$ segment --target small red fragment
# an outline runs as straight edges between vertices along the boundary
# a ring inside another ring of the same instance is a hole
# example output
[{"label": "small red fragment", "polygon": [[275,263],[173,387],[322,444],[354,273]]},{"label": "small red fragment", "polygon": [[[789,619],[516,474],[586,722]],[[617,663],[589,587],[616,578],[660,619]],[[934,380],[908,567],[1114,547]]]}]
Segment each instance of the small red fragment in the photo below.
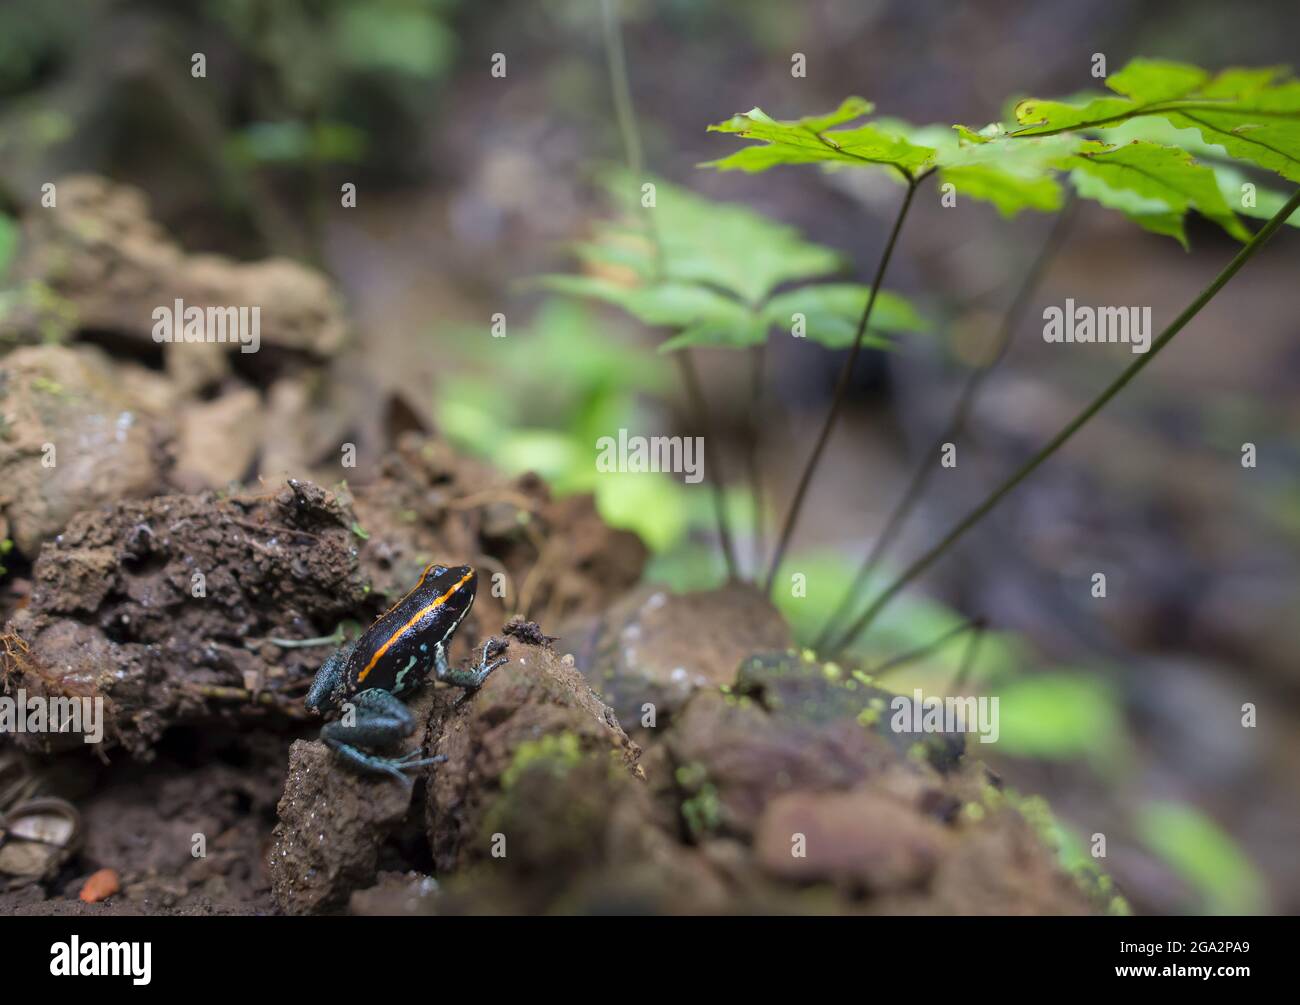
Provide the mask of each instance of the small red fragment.
[{"label": "small red fragment", "polygon": [[115,870],[108,867],[97,871],[88,878],[81,889],[79,896],[80,900],[87,903],[94,903],[104,900],[118,892],[120,888],[119,877]]}]

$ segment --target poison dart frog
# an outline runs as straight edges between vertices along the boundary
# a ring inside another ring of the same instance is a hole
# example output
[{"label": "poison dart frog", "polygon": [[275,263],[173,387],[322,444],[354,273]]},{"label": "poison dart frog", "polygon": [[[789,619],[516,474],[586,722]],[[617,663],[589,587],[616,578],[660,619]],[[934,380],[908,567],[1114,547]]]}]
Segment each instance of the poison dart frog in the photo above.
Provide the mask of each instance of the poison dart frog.
[{"label": "poison dart frog", "polygon": [[454,669],[448,665],[447,646],[474,602],[478,579],[473,567],[428,565],[414,588],[382,615],[354,642],[337,649],[319,668],[304,702],[310,711],[325,714],[351,704],[350,714],[322,726],[321,739],[350,763],[365,771],[390,774],[410,786],[411,780],[401,772],[440,762],[446,757],[419,758],[419,749],[399,758],[388,758],[359,748],[390,747],[413,732],[417,723],[400,696],[419,688],[433,671],[437,679],[470,690],[480,687],[492,671],[508,661],[504,658],[487,661],[492,639],[484,643],[480,663],[471,669]]}]

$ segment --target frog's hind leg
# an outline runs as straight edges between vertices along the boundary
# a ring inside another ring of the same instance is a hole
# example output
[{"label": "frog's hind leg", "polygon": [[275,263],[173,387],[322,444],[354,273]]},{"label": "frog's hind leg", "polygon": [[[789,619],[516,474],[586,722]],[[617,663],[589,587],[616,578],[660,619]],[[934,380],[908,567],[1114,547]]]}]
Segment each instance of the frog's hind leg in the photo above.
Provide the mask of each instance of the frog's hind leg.
[{"label": "frog's hind leg", "polygon": [[353,699],[353,713],[350,723],[346,718],[325,724],[321,732],[322,740],[348,762],[361,770],[392,775],[409,785],[413,782],[402,772],[445,761],[445,756],[423,758],[418,749],[395,759],[368,752],[358,748],[391,746],[412,734],[416,727],[415,719],[405,704],[389,692],[379,689],[371,689],[360,693]]}]

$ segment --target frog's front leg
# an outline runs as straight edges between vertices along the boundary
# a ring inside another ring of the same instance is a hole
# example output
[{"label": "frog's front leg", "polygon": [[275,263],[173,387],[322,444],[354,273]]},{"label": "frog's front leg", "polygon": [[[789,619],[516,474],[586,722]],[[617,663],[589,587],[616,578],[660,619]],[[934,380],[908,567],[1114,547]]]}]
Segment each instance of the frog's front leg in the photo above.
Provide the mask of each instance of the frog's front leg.
[{"label": "frog's front leg", "polygon": [[305,699],[305,706],[310,711],[325,713],[337,706],[346,686],[346,667],[356,646],[355,641],[341,647],[330,655],[317,671]]},{"label": "frog's front leg", "polygon": [[321,739],[345,759],[363,770],[389,774],[410,785],[412,780],[401,772],[445,761],[447,757],[420,758],[418,749],[398,758],[390,758],[367,752],[358,747],[391,747],[414,732],[416,725],[414,717],[404,703],[389,692],[379,689],[369,689],[358,694],[352,699],[353,711],[350,722],[343,719],[327,723],[321,730]]},{"label": "frog's front leg", "polygon": [[440,642],[435,648],[435,671],[438,680],[471,690],[480,687],[492,671],[509,661],[504,657],[488,663],[488,651],[496,640],[490,639],[483,644],[481,660],[475,667],[468,669],[458,669],[449,667],[445,646]]}]

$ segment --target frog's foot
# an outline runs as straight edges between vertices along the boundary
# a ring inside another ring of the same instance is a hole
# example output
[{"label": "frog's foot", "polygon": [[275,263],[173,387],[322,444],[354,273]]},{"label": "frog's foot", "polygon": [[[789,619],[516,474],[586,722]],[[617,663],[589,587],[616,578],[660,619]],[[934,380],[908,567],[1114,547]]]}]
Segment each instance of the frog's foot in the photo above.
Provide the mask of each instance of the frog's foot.
[{"label": "frog's foot", "polygon": [[469,669],[454,669],[444,663],[437,668],[437,676],[439,680],[470,690],[478,689],[495,669],[509,662],[504,656],[489,663],[489,652],[493,646],[499,646],[498,652],[504,651],[509,645],[502,640],[490,639],[484,643],[481,658],[477,666]]},{"label": "frog's foot", "polygon": [[417,749],[397,758],[386,757],[370,753],[341,741],[325,738],[325,742],[345,760],[357,768],[364,771],[387,774],[397,779],[410,788],[414,780],[403,772],[447,761],[446,755],[425,758],[419,756],[422,752]]}]

